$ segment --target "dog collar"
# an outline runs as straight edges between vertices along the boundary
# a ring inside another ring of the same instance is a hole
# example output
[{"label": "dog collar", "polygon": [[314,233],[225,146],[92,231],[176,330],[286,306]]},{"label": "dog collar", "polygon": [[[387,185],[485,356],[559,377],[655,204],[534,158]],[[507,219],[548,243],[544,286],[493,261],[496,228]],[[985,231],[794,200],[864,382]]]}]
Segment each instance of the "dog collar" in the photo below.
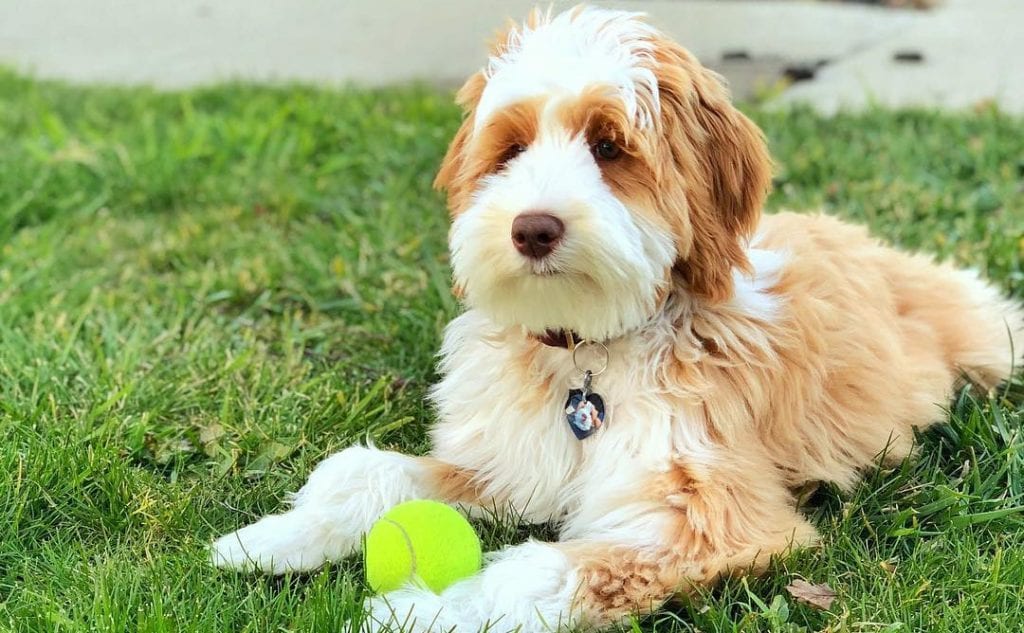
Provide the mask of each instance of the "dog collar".
[{"label": "dog collar", "polygon": [[[539,335],[530,335],[533,339],[546,346],[568,350],[571,354],[574,366],[582,375],[582,387],[569,389],[563,412],[567,423],[574,436],[579,440],[585,439],[600,429],[604,424],[606,416],[605,404],[603,398],[592,390],[592,382],[594,378],[604,372],[608,365],[608,347],[603,343],[584,339],[571,330],[557,329],[550,329]],[[596,367],[581,366],[578,356],[579,349],[592,346],[603,352],[603,356]]]},{"label": "dog collar", "polygon": [[543,344],[550,347],[563,348],[572,351],[580,343],[584,340],[577,334],[571,330],[557,329],[550,329],[539,335],[533,335],[534,339]]}]

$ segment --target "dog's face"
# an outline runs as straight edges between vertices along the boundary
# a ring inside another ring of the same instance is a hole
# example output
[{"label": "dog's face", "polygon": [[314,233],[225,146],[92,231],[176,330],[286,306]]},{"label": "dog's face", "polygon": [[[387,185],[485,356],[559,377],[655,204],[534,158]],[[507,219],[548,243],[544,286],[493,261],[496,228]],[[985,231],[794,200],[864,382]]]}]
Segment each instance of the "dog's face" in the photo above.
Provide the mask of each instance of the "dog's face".
[{"label": "dog's face", "polygon": [[503,325],[520,325],[537,334],[547,329],[570,329],[587,338],[606,339],[643,324],[657,310],[676,273],[685,290],[708,301],[725,301],[732,293],[734,272],[749,269],[743,243],[756,224],[770,181],[770,163],[760,131],[730,104],[721,83],[686,51],[653,29],[638,14],[578,7],[555,17],[534,11],[524,25],[512,25],[495,46],[487,68],[469,79],[458,95],[467,115],[443,162],[436,184],[447,189],[453,221],[450,237],[455,283],[469,304]]}]

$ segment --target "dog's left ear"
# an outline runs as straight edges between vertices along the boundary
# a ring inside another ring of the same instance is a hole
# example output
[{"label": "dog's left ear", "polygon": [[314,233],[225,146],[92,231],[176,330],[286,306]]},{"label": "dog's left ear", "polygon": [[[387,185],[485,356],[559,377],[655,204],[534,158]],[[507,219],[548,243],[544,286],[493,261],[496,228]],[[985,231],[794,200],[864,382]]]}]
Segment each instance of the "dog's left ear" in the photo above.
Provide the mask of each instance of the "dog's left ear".
[{"label": "dog's left ear", "polygon": [[462,107],[464,115],[461,125],[450,144],[433,183],[435,189],[447,191],[449,211],[453,213],[462,208],[471,191],[471,180],[464,171],[465,155],[466,149],[473,130],[475,110],[486,84],[486,80],[482,71],[471,76],[460,89],[456,96],[456,103]]},{"label": "dog's left ear", "polygon": [[690,238],[679,245],[680,258],[676,266],[692,291],[713,302],[727,300],[733,293],[733,269],[751,273],[751,265],[745,254],[745,243],[757,226],[771,183],[772,165],[763,134],[757,126],[731,104],[727,91],[716,74],[706,69],[687,51],[673,42],[661,41],[655,48],[664,133],[673,146],[671,160],[680,172],[688,214],[680,238]]},{"label": "dog's left ear", "polygon": [[[433,184],[435,189],[447,191],[449,210],[453,215],[464,208],[472,191],[473,177],[466,169],[466,154],[475,124],[476,110],[487,83],[487,79],[482,69],[470,76],[456,94],[456,102],[463,110],[463,121],[447,150]],[[504,55],[513,41],[517,39],[524,28],[534,29],[546,19],[550,20],[550,10],[545,14],[538,6],[530,11],[522,26],[511,20],[490,39],[490,54],[492,58]]]}]

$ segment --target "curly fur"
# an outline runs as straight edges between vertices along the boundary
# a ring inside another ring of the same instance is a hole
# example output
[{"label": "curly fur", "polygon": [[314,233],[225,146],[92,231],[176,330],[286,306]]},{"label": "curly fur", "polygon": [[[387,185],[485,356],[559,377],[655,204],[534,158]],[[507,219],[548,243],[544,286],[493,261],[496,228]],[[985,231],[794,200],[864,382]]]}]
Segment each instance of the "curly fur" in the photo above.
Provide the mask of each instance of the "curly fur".
[{"label": "curly fur", "polygon": [[[213,560],[224,566],[277,571],[306,568],[353,553],[363,530],[389,506],[411,497],[435,497],[479,514],[492,509],[511,509],[526,521],[558,522],[558,543],[524,543],[493,554],[484,571],[436,595],[414,585],[368,602],[370,630],[400,622],[409,630],[554,630],[561,626],[604,627],[734,572],[761,572],[771,557],[817,542],[815,530],[797,510],[792,490],[808,482],[827,481],[849,489],[882,455],[891,462],[909,455],[915,431],[939,421],[954,389],[965,379],[987,389],[1008,378],[1015,355],[1024,350],[1024,313],[979,276],[883,245],[862,229],[823,215],[761,215],[772,169],[763,135],[732,103],[718,78],[635,14],[581,7],[557,16],[538,12],[499,38],[486,69],[470,78],[457,97],[467,114],[441,166],[436,184],[448,190],[454,275],[467,309],[448,326],[442,348],[441,379],[430,395],[438,411],[429,458],[354,447],[327,460],[298,494],[295,507],[215,542]],[[562,417],[566,393],[581,381],[569,350],[543,345],[537,336],[550,328],[571,330],[608,346],[609,366],[593,383],[608,407],[605,427],[585,441],[575,439]],[[538,209],[559,216],[567,230],[556,251],[541,262],[529,261],[512,247],[508,228],[517,214]],[[601,139],[612,139],[623,151],[615,160],[599,160],[591,149]]]}]

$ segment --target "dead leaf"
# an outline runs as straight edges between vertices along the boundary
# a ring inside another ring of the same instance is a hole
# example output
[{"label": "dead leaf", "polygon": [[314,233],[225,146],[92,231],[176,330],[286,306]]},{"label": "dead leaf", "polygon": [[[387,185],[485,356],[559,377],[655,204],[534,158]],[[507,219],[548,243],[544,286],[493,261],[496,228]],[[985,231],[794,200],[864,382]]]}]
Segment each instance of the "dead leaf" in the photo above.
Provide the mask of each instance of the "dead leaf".
[{"label": "dead leaf", "polygon": [[203,445],[215,442],[225,434],[225,431],[222,425],[215,423],[211,424],[211,425],[199,427],[199,440]]},{"label": "dead leaf", "polygon": [[218,453],[220,446],[220,440],[226,433],[224,427],[216,422],[211,424],[199,426],[199,440],[205,454],[210,457],[215,457]]},{"label": "dead leaf", "polygon": [[800,579],[796,579],[791,584],[786,587],[787,592],[798,601],[820,610],[828,610],[831,606],[837,595],[828,584],[812,584]]}]

